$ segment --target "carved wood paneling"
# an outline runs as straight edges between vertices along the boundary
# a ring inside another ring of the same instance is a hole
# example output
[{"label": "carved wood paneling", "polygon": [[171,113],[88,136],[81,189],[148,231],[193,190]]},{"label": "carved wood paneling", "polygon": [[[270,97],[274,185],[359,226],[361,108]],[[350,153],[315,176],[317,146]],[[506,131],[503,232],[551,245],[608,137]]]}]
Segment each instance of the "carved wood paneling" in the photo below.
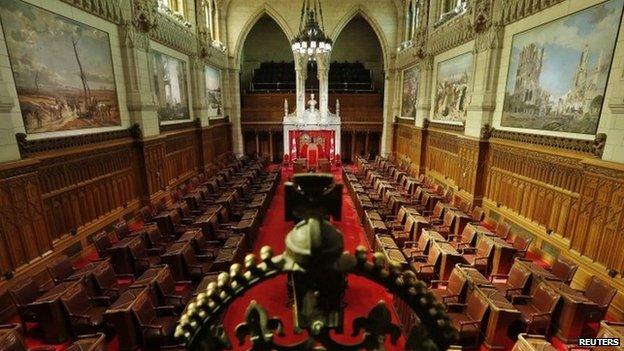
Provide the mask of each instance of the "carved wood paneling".
[{"label": "carved wood paneling", "polygon": [[197,160],[196,135],[192,129],[184,132],[170,134],[166,136],[165,141],[164,177],[166,186],[175,184],[181,180],[186,179],[197,170],[198,163]]},{"label": "carved wood paneling", "polygon": [[459,150],[458,135],[429,130],[427,133],[426,148],[426,159],[425,166],[428,170],[432,170],[452,179],[456,182],[460,177],[459,157],[458,152]]},{"label": "carved wood paneling", "polygon": [[68,234],[71,229],[76,229],[126,204],[139,196],[137,181],[138,169],[138,163],[131,139],[124,142],[109,143],[95,147],[77,150],[73,152],[40,157],[39,174],[44,209],[52,238],[57,239],[63,235]]},{"label": "carved wood paneling", "polygon": [[624,246],[624,168],[620,165],[612,164],[597,160],[586,160],[584,164],[584,177],[580,195],[578,216],[571,240],[571,247],[582,254],[591,258],[609,268],[622,272],[624,268],[624,258],[623,254]]},{"label": "carved wood paneling", "polygon": [[422,134],[422,130],[412,125],[409,125],[397,123],[395,126],[395,133],[396,137],[394,141],[394,145],[395,151],[398,157],[402,162],[411,167],[414,173],[418,173],[421,165],[421,154]]},{"label": "carved wood paneling", "polygon": [[17,268],[48,251],[52,248],[52,242],[44,213],[38,175],[36,171],[29,171],[19,175],[0,179],[0,273]]},{"label": "carved wood paneling", "polygon": [[565,237],[569,238],[576,217],[580,187],[583,177],[583,173],[579,158],[554,154],[547,152],[541,152],[527,146],[504,144],[491,140],[489,150],[486,197],[513,210],[520,215],[533,221]]}]

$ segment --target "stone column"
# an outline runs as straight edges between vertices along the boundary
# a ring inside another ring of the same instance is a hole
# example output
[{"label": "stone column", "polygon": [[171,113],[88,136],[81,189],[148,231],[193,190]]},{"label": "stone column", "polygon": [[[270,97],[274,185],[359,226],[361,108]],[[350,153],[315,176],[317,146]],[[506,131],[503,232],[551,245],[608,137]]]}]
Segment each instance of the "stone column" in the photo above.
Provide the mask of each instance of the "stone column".
[{"label": "stone column", "polygon": [[420,75],[419,80],[419,84],[416,108],[416,112],[415,125],[420,128],[422,128],[424,124],[424,120],[429,118],[431,106],[431,100],[432,88],[434,79],[433,74],[433,68],[434,56],[426,56],[420,60],[419,67],[419,71]]},{"label": "stone column", "polygon": [[481,134],[481,130],[484,125],[492,126],[492,119],[496,103],[496,91],[498,84],[502,47],[503,35],[503,26],[492,25],[477,35],[473,51],[475,67],[469,106],[467,106],[467,114],[465,126],[465,135],[478,138]]},{"label": "stone column", "polygon": [[317,75],[319,82],[319,110],[320,114],[323,119],[327,118],[328,114],[328,74],[330,62],[330,53],[320,53],[315,55],[315,59],[317,63]]},{"label": "stone column", "polygon": [[120,30],[121,50],[126,85],[127,105],[130,116],[131,123],[135,123],[139,125],[144,137],[154,136],[159,134],[159,121],[157,116],[155,99],[150,81],[151,74],[149,61],[151,58],[149,50],[149,39],[146,33],[139,31],[131,22],[122,26]]},{"label": "stone column", "polygon": [[227,70],[229,83],[230,111],[230,119],[232,127],[232,145],[234,153],[239,156],[243,155],[243,141],[241,123],[240,87],[240,70],[237,68]]},{"label": "stone column", "polygon": [[394,121],[394,117],[392,113],[391,100],[394,95],[395,86],[391,84],[395,79],[397,71],[396,69],[387,69],[385,72],[384,86],[383,117],[383,126],[381,140],[381,148],[380,152],[384,157],[392,153],[393,139],[394,129],[393,125]]},{"label": "stone column", "polygon": [[307,73],[308,55],[298,53],[294,53],[294,57],[296,76],[296,109],[297,117],[301,117],[305,108],[305,82],[307,78]]},{"label": "stone column", "polygon": [[191,56],[190,61],[191,93],[193,104],[194,117],[199,119],[202,127],[209,125],[209,119],[206,101],[206,91],[204,75],[204,62],[196,56]]}]

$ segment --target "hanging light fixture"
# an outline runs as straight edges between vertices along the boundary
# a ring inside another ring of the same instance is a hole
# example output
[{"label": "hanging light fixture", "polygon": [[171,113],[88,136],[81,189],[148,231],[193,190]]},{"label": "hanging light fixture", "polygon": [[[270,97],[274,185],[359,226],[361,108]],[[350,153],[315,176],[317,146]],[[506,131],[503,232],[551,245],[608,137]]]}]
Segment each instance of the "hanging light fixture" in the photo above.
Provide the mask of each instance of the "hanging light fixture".
[{"label": "hanging light fixture", "polygon": [[319,0],[303,0],[299,30],[298,35],[292,41],[292,51],[298,53],[312,56],[317,53],[326,53],[332,51],[332,40],[325,34],[324,30],[322,8]]}]

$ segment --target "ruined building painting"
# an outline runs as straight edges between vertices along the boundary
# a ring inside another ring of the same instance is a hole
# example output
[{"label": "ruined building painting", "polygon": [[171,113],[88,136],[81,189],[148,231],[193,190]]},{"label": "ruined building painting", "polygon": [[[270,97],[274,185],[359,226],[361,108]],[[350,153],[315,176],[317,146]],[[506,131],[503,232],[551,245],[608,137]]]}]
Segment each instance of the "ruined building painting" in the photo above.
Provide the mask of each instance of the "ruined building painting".
[{"label": "ruined building painting", "polygon": [[212,118],[222,116],[221,80],[221,71],[211,66],[205,66],[204,73],[206,88],[206,95],[208,112],[208,116]]},{"label": "ruined building painting", "polygon": [[468,93],[473,63],[473,54],[469,52],[453,58],[440,62],[437,67],[436,83],[434,93],[433,120],[453,122],[464,122],[466,118],[466,108],[468,104]]},{"label": "ruined building painting", "polygon": [[185,62],[181,60],[156,51],[151,51],[151,65],[153,76],[153,90],[157,107],[157,114],[161,122],[183,120],[190,120],[186,71],[186,66]]},{"label": "ruined building painting", "polygon": [[401,115],[403,117],[415,118],[416,114],[416,107],[418,91],[419,70],[416,66],[403,70],[402,85]]},{"label": "ruined building painting", "polygon": [[121,125],[121,121],[115,84],[110,42],[107,33],[18,0],[0,1],[0,16],[8,50],[25,129],[28,134]]},{"label": "ruined building painting", "polygon": [[587,9],[513,36],[501,126],[585,134],[595,134],[602,106],[624,0],[612,0]]}]

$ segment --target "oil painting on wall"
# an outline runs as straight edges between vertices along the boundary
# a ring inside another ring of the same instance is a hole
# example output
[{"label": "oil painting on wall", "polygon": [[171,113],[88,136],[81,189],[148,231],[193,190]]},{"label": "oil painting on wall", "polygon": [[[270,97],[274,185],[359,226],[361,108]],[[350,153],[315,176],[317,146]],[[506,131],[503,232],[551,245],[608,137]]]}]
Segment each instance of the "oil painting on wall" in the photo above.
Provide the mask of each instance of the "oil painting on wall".
[{"label": "oil painting on wall", "polygon": [[433,120],[456,122],[464,122],[466,118],[466,112],[469,82],[470,82],[473,62],[473,54],[470,52],[438,63],[436,83],[434,95]]},{"label": "oil painting on wall", "polygon": [[37,133],[121,125],[121,121],[117,98],[109,38],[107,33],[18,0],[0,1],[0,15],[26,132],[30,134]]},{"label": "oil painting on wall", "polygon": [[406,117],[415,118],[416,114],[416,107],[418,91],[419,69],[416,67],[412,67],[407,69],[403,71],[402,84],[401,116]]},{"label": "oil painting on wall", "polygon": [[153,50],[151,53],[153,79],[155,99],[157,106],[157,114],[161,122],[168,121],[186,120],[190,119],[189,111],[187,87],[186,65],[184,61]]},{"label": "oil painting on wall", "polygon": [[205,66],[204,73],[205,77],[206,91],[206,96],[208,108],[208,116],[212,118],[222,116],[221,82],[221,71],[217,69],[210,66]]},{"label": "oil painting on wall", "polygon": [[585,134],[595,134],[602,106],[623,6],[624,0],[612,0],[518,34],[513,37],[501,124],[501,126]]}]

